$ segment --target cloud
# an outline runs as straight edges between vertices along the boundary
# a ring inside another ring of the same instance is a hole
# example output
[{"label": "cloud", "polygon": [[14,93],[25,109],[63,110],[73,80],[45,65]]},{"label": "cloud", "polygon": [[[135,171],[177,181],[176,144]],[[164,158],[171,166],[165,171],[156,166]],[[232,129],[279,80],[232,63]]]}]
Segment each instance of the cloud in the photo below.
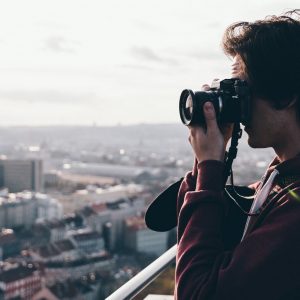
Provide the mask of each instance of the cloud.
[{"label": "cloud", "polygon": [[[188,48],[186,50],[176,51],[172,48],[165,50],[169,57],[165,57],[161,55],[159,55],[153,50],[149,47],[141,47],[135,46],[131,48],[131,53],[135,59],[139,61],[138,65],[133,64],[129,66],[125,66],[134,69],[145,69],[145,67],[155,64],[163,64],[168,66],[173,66],[177,67],[185,63],[184,61],[187,59],[192,60],[203,61],[215,61],[224,60],[224,55],[220,47],[213,49],[200,48],[196,48],[192,49]],[[139,65],[142,61],[143,65]]]},{"label": "cloud", "polygon": [[69,40],[61,36],[50,36],[45,42],[45,49],[55,52],[60,53],[75,53],[76,51],[76,49],[81,43],[77,41]]},{"label": "cloud", "polygon": [[117,66],[122,69],[134,70],[141,71],[141,70],[144,71],[151,71],[154,69],[148,66],[135,64],[121,64]]},{"label": "cloud", "polygon": [[131,49],[131,53],[133,57],[143,62],[156,63],[166,64],[169,65],[173,66],[177,66],[179,63],[176,59],[167,57],[165,57],[158,55],[155,51],[148,47],[144,46],[133,46]]},{"label": "cloud", "polygon": [[185,56],[189,58],[200,60],[218,60],[223,59],[225,54],[223,54],[221,50],[217,49],[213,50],[215,49],[208,50],[203,48],[204,49],[198,49],[185,53]]},{"label": "cloud", "polygon": [[37,28],[41,28],[41,27],[54,30],[64,30],[70,28],[67,25],[59,22],[48,19],[49,20],[41,20],[34,23]]},{"label": "cloud", "polygon": [[13,101],[17,103],[22,103],[26,102],[31,104],[38,103],[57,103],[78,104],[91,103],[95,102],[99,100],[95,93],[80,93],[64,92],[53,90],[39,90],[35,91],[29,90],[10,90],[6,91],[0,91],[0,99],[6,100]]},{"label": "cloud", "polygon": [[155,32],[153,33],[160,32],[161,34],[162,29],[155,23],[151,23],[144,20],[139,19],[135,19],[132,21],[132,25],[136,28],[139,28],[139,30],[145,32],[145,31],[150,32]]},{"label": "cloud", "polygon": [[141,47],[135,46],[133,47],[132,47],[131,51],[134,57],[138,58],[139,59],[149,61],[161,62],[164,60],[156,54],[153,50],[148,47]]}]

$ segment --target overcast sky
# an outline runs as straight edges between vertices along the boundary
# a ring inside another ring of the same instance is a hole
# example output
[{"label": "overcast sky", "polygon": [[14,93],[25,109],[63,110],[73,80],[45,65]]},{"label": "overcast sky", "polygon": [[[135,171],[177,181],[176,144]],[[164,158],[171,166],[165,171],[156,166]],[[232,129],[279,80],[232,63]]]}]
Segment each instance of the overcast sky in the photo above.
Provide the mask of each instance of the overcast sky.
[{"label": "overcast sky", "polygon": [[0,1],[0,126],[19,125],[105,125],[147,123],[164,123],[179,122],[178,101],[181,90],[185,88],[198,89],[205,83],[210,83],[213,78],[224,78],[228,76],[231,62],[222,52],[220,45],[222,34],[226,26],[236,21],[252,21],[273,14],[279,14],[287,10],[299,7],[299,1],[269,0],[236,1],[230,0],[225,1],[127,0],[36,0]]}]

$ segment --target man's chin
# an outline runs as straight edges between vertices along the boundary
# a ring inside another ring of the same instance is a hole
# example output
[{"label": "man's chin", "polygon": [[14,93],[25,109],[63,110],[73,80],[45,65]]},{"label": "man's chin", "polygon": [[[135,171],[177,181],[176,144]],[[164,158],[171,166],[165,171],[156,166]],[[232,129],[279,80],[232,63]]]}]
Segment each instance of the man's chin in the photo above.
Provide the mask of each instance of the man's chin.
[{"label": "man's chin", "polygon": [[248,141],[247,139],[248,145],[252,148],[261,148],[261,147],[258,142],[258,141],[254,139],[253,135],[248,131],[250,131],[249,128],[245,127],[245,132],[246,132],[248,136]]},{"label": "man's chin", "polygon": [[261,145],[259,145],[257,139],[255,139],[255,135],[253,135],[253,133],[251,129],[251,127],[247,126],[245,126],[244,129],[245,132],[248,136],[247,142],[250,147],[253,148],[261,148]]},{"label": "man's chin", "polygon": [[252,136],[252,139],[249,135],[248,137],[248,141],[247,141],[249,146],[252,148],[266,148],[270,146],[268,146],[262,142],[258,141],[260,140],[254,139]]}]

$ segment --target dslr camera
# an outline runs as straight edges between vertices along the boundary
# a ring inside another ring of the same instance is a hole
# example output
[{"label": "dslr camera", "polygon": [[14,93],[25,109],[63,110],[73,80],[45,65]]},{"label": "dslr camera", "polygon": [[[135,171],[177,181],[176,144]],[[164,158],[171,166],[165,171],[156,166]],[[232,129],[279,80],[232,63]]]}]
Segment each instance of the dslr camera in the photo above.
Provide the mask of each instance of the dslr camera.
[{"label": "dslr camera", "polygon": [[218,124],[227,123],[241,123],[245,126],[250,120],[250,108],[251,93],[246,81],[235,78],[230,79],[226,79],[219,81],[214,81],[211,87],[208,91],[198,91],[194,92],[188,89],[183,90],[180,97],[179,106],[180,117],[183,124],[186,125],[196,125],[205,126],[205,120],[203,110],[203,106],[205,102],[210,101],[214,107]]}]

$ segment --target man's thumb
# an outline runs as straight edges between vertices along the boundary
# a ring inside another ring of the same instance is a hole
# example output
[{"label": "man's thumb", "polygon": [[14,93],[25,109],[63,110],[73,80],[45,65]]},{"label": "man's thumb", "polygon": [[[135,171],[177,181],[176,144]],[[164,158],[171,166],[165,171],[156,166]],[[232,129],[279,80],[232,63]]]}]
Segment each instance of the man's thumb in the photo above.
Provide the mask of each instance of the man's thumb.
[{"label": "man's thumb", "polygon": [[214,108],[212,103],[210,102],[206,102],[204,105],[204,111],[205,121],[206,119],[207,130],[209,130],[216,129],[217,127],[216,117]]}]

